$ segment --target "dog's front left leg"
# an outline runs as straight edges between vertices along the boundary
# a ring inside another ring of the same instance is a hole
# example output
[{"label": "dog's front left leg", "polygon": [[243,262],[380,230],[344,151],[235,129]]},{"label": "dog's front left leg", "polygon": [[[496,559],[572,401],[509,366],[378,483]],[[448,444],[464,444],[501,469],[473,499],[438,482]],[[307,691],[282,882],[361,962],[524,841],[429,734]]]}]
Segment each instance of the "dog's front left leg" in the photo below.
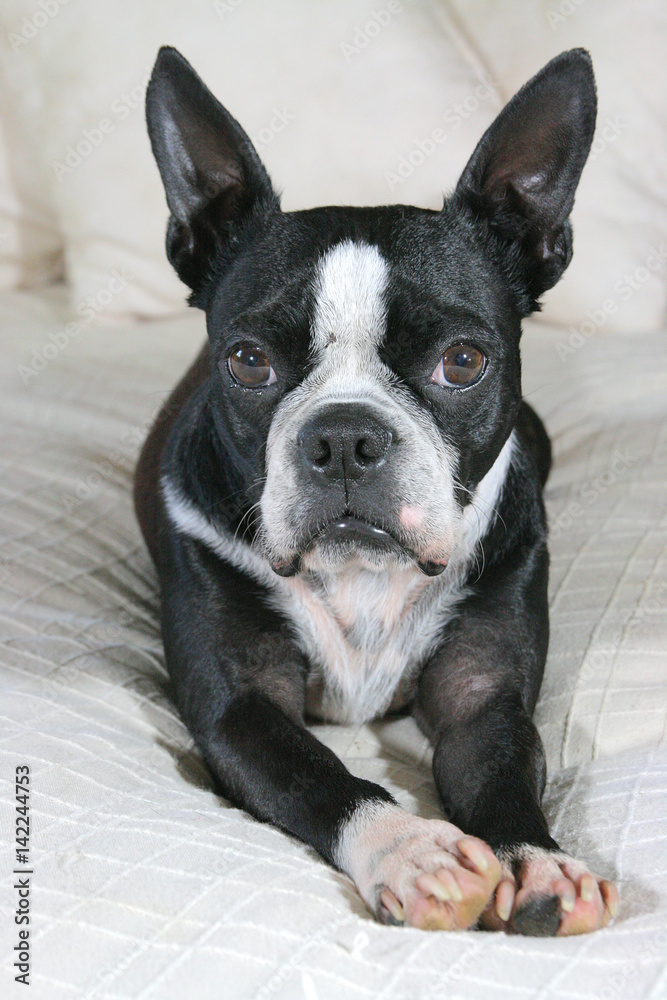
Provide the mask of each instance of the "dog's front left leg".
[{"label": "dog's front left leg", "polygon": [[[618,893],[613,884],[593,874],[585,863],[565,854],[550,834],[540,805],[547,772],[541,740],[530,715],[536,700],[546,652],[546,576],[539,571],[540,555],[533,552],[524,564],[505,573],[497,569],[485,583],[483,577],[448,628],[442,646],[427,665],[420,679],[415,715],[434,745],[433,772],[447,815],[464,830],[483,839],[493,847],[504,866],[494,905],[485,912],[483,922],[487,928],[541,936],[585,933],[605,925],[618,909]],[[527,562],[533,562],[537,571],[529,572]]]},{"label": "dog's front left leg", "polygon": [[277,615],[258,595],[258,586],[234,571],[218,568],[210,557],[187,540],[178,542],[178,554],[163,573],[163,628],[167,658],[177,704],[224,794],[256,817],[273,824],[313,846],[328,861],[351,877],[370,910],[383,922],[405,923],[422,928],[458,928],[473,925],[489,901],[500,876],[500,866],[490,849],[478,839],[464,836],[451,822],[423,820],[400,808],[385,788],[350,774],[341,761],[303,725],[305,663]]}]

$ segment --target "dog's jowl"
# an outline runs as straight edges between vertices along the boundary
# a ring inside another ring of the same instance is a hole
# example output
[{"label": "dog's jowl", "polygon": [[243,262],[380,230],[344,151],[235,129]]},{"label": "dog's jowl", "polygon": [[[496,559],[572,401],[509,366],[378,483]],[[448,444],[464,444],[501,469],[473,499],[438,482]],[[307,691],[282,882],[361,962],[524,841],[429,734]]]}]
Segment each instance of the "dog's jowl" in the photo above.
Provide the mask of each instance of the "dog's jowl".
[{"label": "dog's jowl", "polygon": [[[515,96],[481,139],[456,188],[439,212],[400,206],[361,209],[336,206],[284,214],[261,161],[244,132],[175,49],[161,49],[147,92],[148,129],[170,209],[167,256],[207,318],[208,342],[165,406],[142,451],[134,489],[139,520],[160,578],[165,653],[178,706],[225,796],[258,817],[302,839],[353,879],[367,906],[383,921],[444,930],[476,926],[539,935],[572,934],[601,928],[617,910],[617,890],[558,848],[539,808],[545,780],[544,753],[532,719],[548,646],[546,525],[541,493],[550,465],[550,442],[538,417],[521,398],[520,326],[571,261],[572,239],[569,216],[593,134],[597,101],[590,58],[578,49],[554,59]],[[385,788],[354,776],[305,726],[309,718],[362,723],[399,708],[410,710],[434,746],[433,773],[447,819],[423,820],[401,809]]]}]

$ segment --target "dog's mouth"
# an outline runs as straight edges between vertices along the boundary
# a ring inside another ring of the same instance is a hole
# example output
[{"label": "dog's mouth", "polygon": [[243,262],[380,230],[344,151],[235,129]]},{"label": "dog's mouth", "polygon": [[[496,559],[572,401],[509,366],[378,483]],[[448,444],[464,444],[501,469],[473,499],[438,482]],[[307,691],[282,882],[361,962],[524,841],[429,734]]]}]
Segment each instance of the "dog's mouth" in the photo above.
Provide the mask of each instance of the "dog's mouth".
[{"label": "dog's mouth", "polygon": [[[412,560],[427,577],[440,575],[446,567],[445,563],[422,560],[386,529],[356,516],[345,514],[328,522],[313,538],[305,551],[310,551],[316,544],[331,547],[341,546],[350,549],[368,549],[376,553],[394,554]],[[301,569],[302,555],[298,555],[290,561],[276,562],[272,563],[273,570],[280,576],[287,577],[296,575]]]}]

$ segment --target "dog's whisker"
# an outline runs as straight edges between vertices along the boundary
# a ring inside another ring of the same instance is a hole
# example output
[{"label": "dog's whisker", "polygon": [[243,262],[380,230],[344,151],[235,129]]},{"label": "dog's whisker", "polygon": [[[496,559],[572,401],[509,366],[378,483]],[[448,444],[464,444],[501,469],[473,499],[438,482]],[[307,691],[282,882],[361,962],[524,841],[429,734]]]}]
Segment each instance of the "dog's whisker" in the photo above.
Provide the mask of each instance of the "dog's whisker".
[{"label": "dog's whisker", "polygon": [[[251,506],[241,519],[234,533],[234,539],[236,541],[242,529],[245,521],[251,517],[261,506],[261,501],[258,501]],[[248,521],[247,528],[251,527],[249,520]]]}]

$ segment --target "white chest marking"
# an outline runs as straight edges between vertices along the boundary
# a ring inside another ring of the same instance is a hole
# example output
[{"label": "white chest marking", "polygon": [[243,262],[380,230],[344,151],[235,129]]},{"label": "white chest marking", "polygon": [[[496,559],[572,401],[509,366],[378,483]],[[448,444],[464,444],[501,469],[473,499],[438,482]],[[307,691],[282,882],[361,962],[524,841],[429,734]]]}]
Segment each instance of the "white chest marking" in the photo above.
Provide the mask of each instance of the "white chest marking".
[{"label": "white chest marking", "polygon": [[406,695],[425,656],[432,650],[460,600],[466,596],[465,581],[475,558],[475,551],[495,518],[495,512],[512,459],[516,438],[511,435],[463,513],[463,531],[446,569],[439,577],[428,579],[415,568],[376,573],[351,564],[345,571],[326,578],[299,576],[288,579],[277,577],[264,557],[223,528],[213,524],[165,478],[162,486],[169,517],[177,529],[205,544],[221,558],[253,577],[267,588],[270,602],[294,625],[298,642],[312,665],[309,704],[311,712],[333,721],[362,723],[385,713],[395,699]]}]

